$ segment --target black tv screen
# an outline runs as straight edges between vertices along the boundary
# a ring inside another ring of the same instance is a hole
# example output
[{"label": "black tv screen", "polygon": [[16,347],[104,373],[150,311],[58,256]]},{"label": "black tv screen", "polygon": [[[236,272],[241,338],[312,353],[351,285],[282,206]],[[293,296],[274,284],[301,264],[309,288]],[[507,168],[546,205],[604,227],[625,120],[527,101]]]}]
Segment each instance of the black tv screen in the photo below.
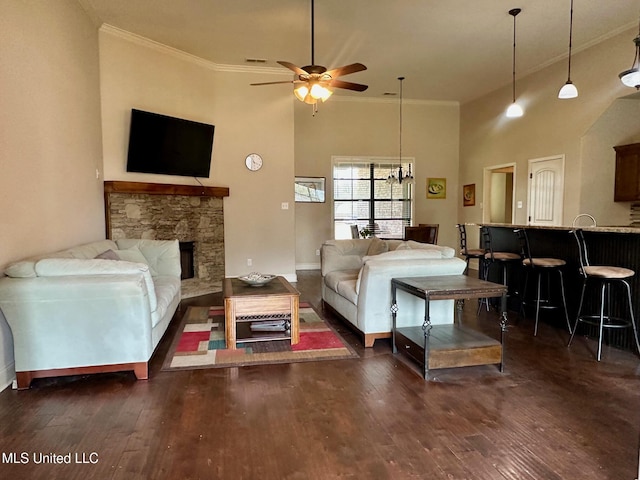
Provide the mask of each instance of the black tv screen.
[{"label": "black tv screen", "polygon": [[127,164],[127,172],[137,172],[197,177],[209,177],[215,127],[211,125],[139,110],[132,109]]}]

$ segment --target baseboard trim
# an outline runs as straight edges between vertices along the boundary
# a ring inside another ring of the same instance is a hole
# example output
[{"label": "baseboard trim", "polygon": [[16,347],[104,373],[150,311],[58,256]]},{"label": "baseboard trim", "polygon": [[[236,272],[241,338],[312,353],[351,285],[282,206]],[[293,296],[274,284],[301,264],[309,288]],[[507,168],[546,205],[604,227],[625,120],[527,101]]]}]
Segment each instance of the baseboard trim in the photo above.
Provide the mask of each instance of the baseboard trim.
[{"label": "baseboard trim", "polygon": [[4,366],[0,371],[0,391],[4,390],[8,387],[12,385],[13,382],[16,377],[15,372],[15,365],[12,361],[11,363]]},{"label": "baseboard trim", "polygon": [[303,264],[296,264],[296,270],[318,270],[322,267],[320,263],[305,263]]}]

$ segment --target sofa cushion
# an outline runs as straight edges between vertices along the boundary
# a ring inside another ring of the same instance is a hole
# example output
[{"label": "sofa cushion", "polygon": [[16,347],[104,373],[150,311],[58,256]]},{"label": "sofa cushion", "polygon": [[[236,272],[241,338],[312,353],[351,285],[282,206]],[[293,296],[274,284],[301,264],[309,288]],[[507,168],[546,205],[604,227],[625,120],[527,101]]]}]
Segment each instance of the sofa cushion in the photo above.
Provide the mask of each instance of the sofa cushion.
[{"label": "sofa cushion", "polygon": [[116,241],[119,249],[129,249],[133,247],[137,247],[146,259],[146,263],[149,265],[152,276],[168,275],[177,277],[181,277],[179,241],[175,240],[121,239]]},{"label": "sofa cushion", "polygon": [[150,273],[154,276],[154,272],[149,265],[148,261],[139,248],[135,246],[127,249],[120,249],[115,252],[120,260],[136,263],[140,263],[149,266]]},{"label": "sofa cushion", "polygon": [[110,249],[96,256],[95,259],[116,260],[120,260],[120,259],[116,253],[116,252]]},{"label": "sofa cushion", "polygon": [[154,277],[155,292],[157,299],[157,308],[153,311],[151,316],[152,324],[152,328],[156,326],[164,316],[169,306],[175,297],[180,294],[181,282],[179,277],[164,275]]},{"label": "sofa cushion", "polygon": [[389,249],[387,242],[376,237],[372,239],[372,240],[367,251],[366,256],[371,256],[380,254],[388,251]]},{"label": "sofa cushion", "polygon": [[328,273],[324,278],[325,285],[338,293],[338,285],[341,281],[350,280],[357,280],[359,273],[359,269],[352,269],[350,270],[339,270]]},{"label": "sofa cushion", "polygon": [[337,286],[337,292],[342,296],[348,300],[356,306],[358,302],[358,295],[356,291],[357,277],[354,279],[345,279],[340,281]]}]

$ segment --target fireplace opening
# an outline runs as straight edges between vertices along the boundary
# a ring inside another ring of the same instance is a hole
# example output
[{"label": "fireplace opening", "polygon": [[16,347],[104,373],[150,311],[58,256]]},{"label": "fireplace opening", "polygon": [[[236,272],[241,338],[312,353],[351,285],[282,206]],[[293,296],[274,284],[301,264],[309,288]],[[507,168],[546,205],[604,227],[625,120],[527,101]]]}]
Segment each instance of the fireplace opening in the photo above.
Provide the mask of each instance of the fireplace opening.
[{"label": "fireplace opening", "polygon": [[195,274],[194,269],[194,241],[187,241],[185,242],[179,242],[180,255],[181,271],[181,280],[192,278],[194,278]]}]

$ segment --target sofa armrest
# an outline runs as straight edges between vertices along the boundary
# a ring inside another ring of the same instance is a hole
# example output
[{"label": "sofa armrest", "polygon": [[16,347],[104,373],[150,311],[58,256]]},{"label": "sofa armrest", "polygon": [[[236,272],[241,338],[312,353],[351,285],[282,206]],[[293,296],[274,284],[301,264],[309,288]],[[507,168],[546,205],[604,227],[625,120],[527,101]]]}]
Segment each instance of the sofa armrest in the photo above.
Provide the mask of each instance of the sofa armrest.
[{"label": "sofa armrest", "polygon": [[[449,258],[445,259],[403,260],[392,261],[370,260],[363,266],[356,286],[358,294],[358,328],[367,332],[390,332],[391,316],[390,312],[391,300],[391,279],[395,278],[462,274],[466,267],[466,262],[458,258]],[[416,318],[424,317],[424,302],[415,302],[415,297],[404,302],[399,312],[400,325],[407,321],[415,322]],[[452,302],[448,301],[433,302],[440,305],[432,310],[433,319],[435,323],[450,323],[450,312],[452,312]]]},{"label": "sofa armrest", "polygon": [[89,275],[122,275],[131,274],[140,277],[148,295],[151,311],[155,311],[157,307],[157,300],[153,280],[150,273],[148,264],[98,259],[89,259],[91,260],[76,259],[50,258],[38,261],[35,266],[35,270],[38,277],[83,277]]},{"label": "sofa armrest", "polygon": [[331,271],[360,269],[362,265],[362,258],[367,252],[372,239],[353,239],[351,240],[328,240],[324,242],[321,248],[321,272],[323,277]]},{"label": "sofa armrest", "polygon": [[150,302],[142,274],[133,274],[49,276],[25,279],[17,278],[0,278],[0,308],[11,329],[14,339],[15,363],[17,371],[41,370],[103,364],[147,362],[153,352]]}]

